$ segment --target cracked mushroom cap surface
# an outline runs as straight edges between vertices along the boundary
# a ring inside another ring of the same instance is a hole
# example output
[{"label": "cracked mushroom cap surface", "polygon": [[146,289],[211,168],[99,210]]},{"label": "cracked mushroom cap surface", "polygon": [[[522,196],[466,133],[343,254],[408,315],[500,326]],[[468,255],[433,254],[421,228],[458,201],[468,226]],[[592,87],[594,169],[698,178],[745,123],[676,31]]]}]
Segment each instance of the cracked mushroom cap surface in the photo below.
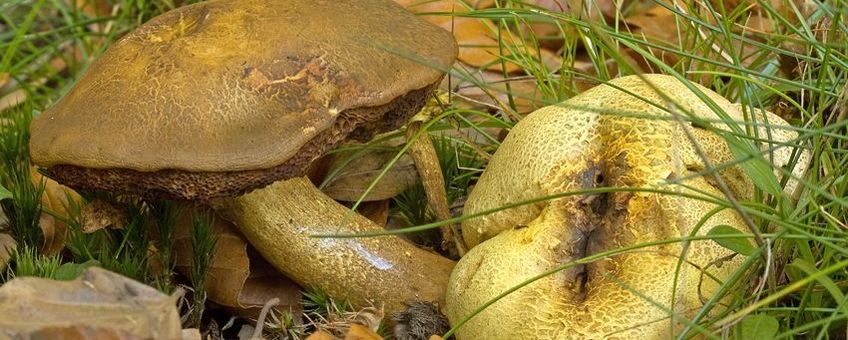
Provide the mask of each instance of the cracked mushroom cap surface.
[{"label": "cracked mushroom cap surface", "polygon": [[179,8],[156,17],[113,44],[87,71],[63,99],[37,117],[32,126],[31,152],[33,160],[61,182],[79,188],[100,189],[166,198],[197,199],[237,195],[280,179],[301,175],[314,158],[346,139],[367,139],[374,134],[399,127],[421,107],[454,61],[457,49],[451,34],[420,19],[389,0],[360,1],[266,0],[213,0]]},{"label": "cracked mushroom cap surface", "polygon": [[[576,195],[514,208],[467,220],[463,225],[463,237],[471,248],[452,272],[446,300],[446,314],[454,324],[497,295],[542,272],[594,254],[649,242],[705,234],[716,225],[728,225],[747,233],[743,219],[731,208],[716,210],[715,199],[695,199],[678,194],[724,199],[712,177],[698,174],[706,168],[683,129],[690,131],[715,167],[735,159],[723,138],[708,129],[667,119],[670,114],[662,108],[675,107],[682,116],[687,112],[712,121],[719,118],[687,86],[671,76],[644,75],[646,80],[672,100],[668,102],[638,76],[618,78],[557,105],[535,111],[516,124],[489,163],[466,203],[465,215],[496,208],[510,203],[564,192],[602,187],[647,188],[679,194],[634,191]],[[458,339],[663,339],[682,329],[682,323],[671,324],[667,310],[687,315],[703,305],[698,294],[709,298],[744,259],[739,255],[716,268],[714,261],[733,253],[710,240],[690,242],[678,276],[676,270],[683,247],[679,242],[647,247],[572,266],[519,289],[484,310],[457,331]],[[754,115],[762,125],[767,121],[773,128],[758,127],[759,135],[778,143],[789,143],[765,154],[779,167],[790,162],[795,131],[774,127],[788,124],[773,114],[761,112]],[[754,184],[737,165],[718,171],[737,199],[753,199]],[[739,107],[704,87],[696,86],[737,122],[745,121]],[[804,152],[791,173],[802,176],[810,156]],[[789,194],[798,184],[791,180],[784,191]],[[714,128],[728,130],[722,123],[712,122]]]}]

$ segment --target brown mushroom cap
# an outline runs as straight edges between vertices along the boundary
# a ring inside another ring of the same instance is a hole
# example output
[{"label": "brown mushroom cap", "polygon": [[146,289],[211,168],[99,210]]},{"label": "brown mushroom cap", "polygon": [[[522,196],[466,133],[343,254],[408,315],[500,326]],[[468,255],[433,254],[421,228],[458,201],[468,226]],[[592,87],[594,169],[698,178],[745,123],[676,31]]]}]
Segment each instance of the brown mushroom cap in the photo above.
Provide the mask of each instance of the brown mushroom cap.
[{"label": "brown mushroom cap", "polygon": [[86,72],[67,96],[32,122],[31,158],[62,182],[77,187],[94,188],[153,196],[194,199],[236,195],[279,179],[301,175],[308,164],[326,150],[349,137],[361,139],[398,126],[419,109],[456,56],[456,45],[449,33],[418,18],[391,1],[237,0],[215,0],[183,7],[154,18],[110,47]]},{"label": "brown mushroom cap", "polygon": [[[666,103],[642,78],[631,76],[613,80],[558,105],[542,108],[527,116],[514,127],[495,154],[465,204],[466,214],[497,208],[511,202],[595,187],[650,188],[698,196],[723,197],[712,177],[696,175],[705,167],[682,129],[690,130],[715,166],[735,160],[725,141],[714,132],[664,119]],[[457,339],[667,339],[680,330],[683,320],[703,306],[701,297],[710,298],[744,259],[740,256],[724,261],[718,269],[714,262],[733,253],[710,240],[692,241],[678,271],[677,266],[684,248],[680,243],[652,246],[565,269],[525,286],[488,307],[458,330]],[[729,225],[746,232],[742,218],[733,209],[724,209],[710,216],[717,204],[682,196],[640,191],[622,191],[603,194],[573,196],[502,211],[465,221],[462,232],[468,245],[475,246],[456,264],[448,287],[445,312],[454,324],[499,294],[547,270],[598,253],[651,242],[705,234],[716,225]],[[673,100],[681,112],[691,111],[695,115],[715,120],[715,113],[681,82],[670,76],[644,75],[645,79]],[[753,183],[738,166],[719,171],[736,198],[752,199]],[[758,135],[778,143],[792,143],[796,132],[778,127],[787,123],[770,113],[760,114],[756,121],[768,118],[770,136],[762,127]],[[745,121],[737,107],[707,88],[697,87],[736,120]],[[772,153],[776,168],[789,163],[792,146],[782,146]],[[806,152],[791,171],[796,176],[803,174],[810,156]],[[671,322],[669,310],[683,317]],[[641,118],[621,116],[625,113],[647,115]],[[797,181],[790,181],[786,192],[797,186]],[[680,185],[667,180],[679,179]]]}]

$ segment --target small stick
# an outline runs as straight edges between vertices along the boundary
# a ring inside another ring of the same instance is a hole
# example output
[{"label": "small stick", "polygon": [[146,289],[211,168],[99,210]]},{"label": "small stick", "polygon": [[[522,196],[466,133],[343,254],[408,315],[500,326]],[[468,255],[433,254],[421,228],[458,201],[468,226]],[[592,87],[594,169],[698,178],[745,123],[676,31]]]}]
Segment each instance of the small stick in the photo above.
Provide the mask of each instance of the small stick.
[{"label": "small stick", "polygon": [[[423,121],[416,119],[409,123],[406,132],[406,139],[410,145],[408,151],[413,160],[422,182],[429,205],[439,220],[446,220],[451,218],[447,197],[444,178],[433,143],[426,131],[421,131]],[[441,227],[442,241],[442,249],[447,250],[449,245],[452,240],[460,257],[468,251],[459,234],[456,224],[450,224]]]}]

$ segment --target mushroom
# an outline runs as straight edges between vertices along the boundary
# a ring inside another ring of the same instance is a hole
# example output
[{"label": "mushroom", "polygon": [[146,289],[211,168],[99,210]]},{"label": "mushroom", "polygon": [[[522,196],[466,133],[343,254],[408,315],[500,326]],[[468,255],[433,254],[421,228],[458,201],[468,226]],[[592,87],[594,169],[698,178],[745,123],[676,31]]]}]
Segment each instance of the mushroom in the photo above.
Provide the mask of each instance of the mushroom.
[{"label": "mushroom", "polygon": [[[669,111],[711,120],[719,118],[691,89],[673,77],[662,75],[620,77],[557,105],[538,109],[516,124],[489,163],[467,201],[465,215],[469,215],[524,200],[571,191],[603,187],[656,189],[692,195],[724,197],[713,176],[699,174],[706,166],[686,132],[692,135],[713,166],[735,159],[723,137],[697,124],[682,124],[670,118]],[[699,297],[711,297],[743,260],[738,255],[716,267],[715,263],[734,253],[711,241],[691,241],[677,277],[676,270],[684,246],[679,243],[663,244],[617,254],[571,267],[524,286],[491,305],[461,327],[456,335],[460,339],[585,339],[608,338],[654,339],[669,338],[685,324],[682,320],[704,306]],[[716,225],[728,225],[747,232],[744,220],[737,211],[726,207],[699,224],[717,205],[707,201],[656,192],[634,190],[570,196],[504,210],[467,220],[462,227],[464,239],[471,249],[458,263],[450,279],[445,310],[453,325],[498,295],[528,279],[553,268],[598,253],[649,242],[704,234]],[[759,136],[774,141],[770,155],[776,169],[789,164],[796,133],[784,127],[787,123],[771,113],[757,112],[755,121],[773,128],[757,127]],[[753,199],[754,185],[739,166],[730,166],[717,171],[736,200]],[[739,107],[700,85],[695,86],[737,122],[745,121]],[[804,173],[809,154],[804,153],[792,172],[796,177]],[[785,189],[788,193],[799,184],[791,180]],[[728,130],[727,126],[712,122],[717,129]],[[669,310],[679,317],[670,322]]]},{"label": "mushroom", "polygon": [[235,196],[281,179],[301,176],[312,161],[346,139],[366,140],[375,133],[397,128],[421,107],[455,58],[457,49],[451,34],[422,20],[390,1],[308,1],[217,0],[191,5],[160,15],[118,41],[89,68],[67,96],[32,122],[31,154],[34,162],[46,168],[51,177],[72,187],[130,193],[149,197],[195,199]]},{"label": "mushroom", "polygon": [[[411,300],[441,301],[453,262],[420,249],[396,237],[376,240],[333,240],[309,238],[314,233],[330,231],[343,233],[380,228],[325,196],[301,176],[312,161],[345,140],[368,140],[372,135],[397,128],[422,107],[456,57],[457,47],[449,33],[416,17],[391,1],[316,1],[214,0],[183,7],[156,17],[116,42],[88,69],[68,95],[32,122],[31,152],[33,160],[57,180],[71,187],[104,190],[153,198],[214,201],[271,264],[303,286],[319,286],[339,297],[349,296],[357,303],[372,298],[392,312]],[[230,198],[284,179],[288,179],[238,198]]]}]

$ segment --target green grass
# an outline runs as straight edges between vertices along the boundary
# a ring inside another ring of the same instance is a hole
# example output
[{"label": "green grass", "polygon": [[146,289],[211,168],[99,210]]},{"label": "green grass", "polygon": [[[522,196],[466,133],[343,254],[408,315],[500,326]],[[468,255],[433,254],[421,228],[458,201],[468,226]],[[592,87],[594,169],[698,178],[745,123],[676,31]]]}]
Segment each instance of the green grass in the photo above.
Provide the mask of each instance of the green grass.
[{"label": "green grass", "polygon": [[205,285],[213,263],[218,236],[214,234],[212,229],[213,217],[212,213],[204,211],[194,214],[192,218],[191,238],[192,252],[192,261],[190,273],[190,279],[193,291],[193,301],[190,319],[190,325],[197,328],[201,328],[201,322],[207,298],[207,294]]},{"label": "green grass", "polygon": [[39,221],[42,209],[41,196],[44,189],[43,183],[33,183],[30,170],[29,151],[28,143],[29,137],[29,127],[32,117],[32,112],[28,104],[9,111],[6,123],[0,122],[0,187],[4,188],[7,199],[0,199],[0,207],[8,219],[12,235],[20,247],[36,250],[42,246],[42,231],[39,226]]},{"label": "green grass", "polygon": [[[499,7],[454,14],[490,22],[493,32],[509,32],[529,42],[522,47],[509,46],[502,38],[497,48],[510,54],[493,62],[518,64],[525,74],[508,75],[503,82],[487,83],[475,78],[466,68],[454,68],[453,75],[495,93],[505,91],[507,100],[496,102],[487,110],[459,108],[457,94],[452,95],[453,102],[426,126],[435,142],[451,202],[463,198],[499,145],[498,136],[490,134],[491,128],[510,128],[525,114],[516,103],[529,99],[552,105],[582,92],[581,83],[602,83],[620,75],[659,72],[702,83],[749,110],[765,108],[787,117],[801,136],[797,139],[811,152],[813,169],[799,179],[803,189],[792,195],[779,194],[790,176],[771,176],[771,165],[756,146],[769,144],[771,137],[754,135],[751,124],[737,125],[730,121],[693,123],[737,126],[724,136],[735,148],[738,159],[727,164],[715,164],[697,176],[708,176],[722,167],[740,165],[755,179],[757,193],[752,201],[734,202],[727,197],[699,197],[726,209],[737,209],[750,217],[751,230],[743,235],[687,236],[605,252],[553,268],[533,279],[580,264],[660,244],[716,240],[731,246],[740,236],[750,240],[754,251],[746,254],[744,266],[724,284],[722,293],[732,296],[726,313],[708,313],[718,305],[721,295],[711,298],[703,309],[688,319],[676,316],[685,325],[680,339],[700,334],[711,339],[723,336],[721,326],[745,316],[728,334],[742,338],[743,329],[754,321],[777,325],[777,338],[838,339],[848,323],[848,302],[844,293],[848,287],[848,194],[848,90],[848,29],[844,23],[848,8],[845,1],[826,1],[808,15],[794,7],[782,12],[767,2],[757,2],[777,26],[772,33],[743,34],[740,25],[750,13],[750,8],[723,9],[718,0],[695,7],[689,1],[670,8],[678,24],[675,42],[647,41],[639,34],[631,34],[620,20],[607,23],[540,9],[519,1],[497,1]],[[28,98],[24,106],[0,112],[0,118],[11,118],[12,125],[0,125],[0,200],[18,242],[39,248],[40,186],[30,184],[25,133],[31,114],[50,106],[66,92],[87,67],[111,43],[144,21],[177,5],[169,1],[119,0],[113,12],[91,15],[56,0],[10,0],[0,2],[0,73],[9,73]],[[68,244],[71,255],[62,260],[80,263],[92,260],[168,291],[172,290],[170,255],[170,207],[133,201],[127,231],[104,230],[84,235],[76,228]],[[435,221],[427,211],[423,192],[414,187],[393,200],[393,214],[417,226],[397,233],[431,229],[471,217],[466,215],[447,221]],[[160,272],[149,272],[145,222],[152,221],[161,237],[154,246],[163,251],[157,260],[164,264]],[[534,58],[541,44],[560,39],[560,69],[552,69]],[[511,83],[531,78],[540,94],[537,99],[510,92]],[[542,37],[520,28],[527,23],[549,23],[561,33]],[[514,205],[527,204],[568,196],[622,189],[604,188],[537,198]],[[475,130],[479,139],[460,138],[447,132]],[[827,31],[815,25],[824,18],[834,23]],[[617,14],[623,17],[639,8],[630,5]],[[664,61],[651,53],[659,50],[673,57]],[[400,132],[383,136],[385,140],[404,136]],[[394,147],[399,159],[407,146]],[[580,63],[588,63],[588,68],[574,69]],[[0,89],[0,97],[10,92]],[[79,220],[70,227],[80,228]]]}]

